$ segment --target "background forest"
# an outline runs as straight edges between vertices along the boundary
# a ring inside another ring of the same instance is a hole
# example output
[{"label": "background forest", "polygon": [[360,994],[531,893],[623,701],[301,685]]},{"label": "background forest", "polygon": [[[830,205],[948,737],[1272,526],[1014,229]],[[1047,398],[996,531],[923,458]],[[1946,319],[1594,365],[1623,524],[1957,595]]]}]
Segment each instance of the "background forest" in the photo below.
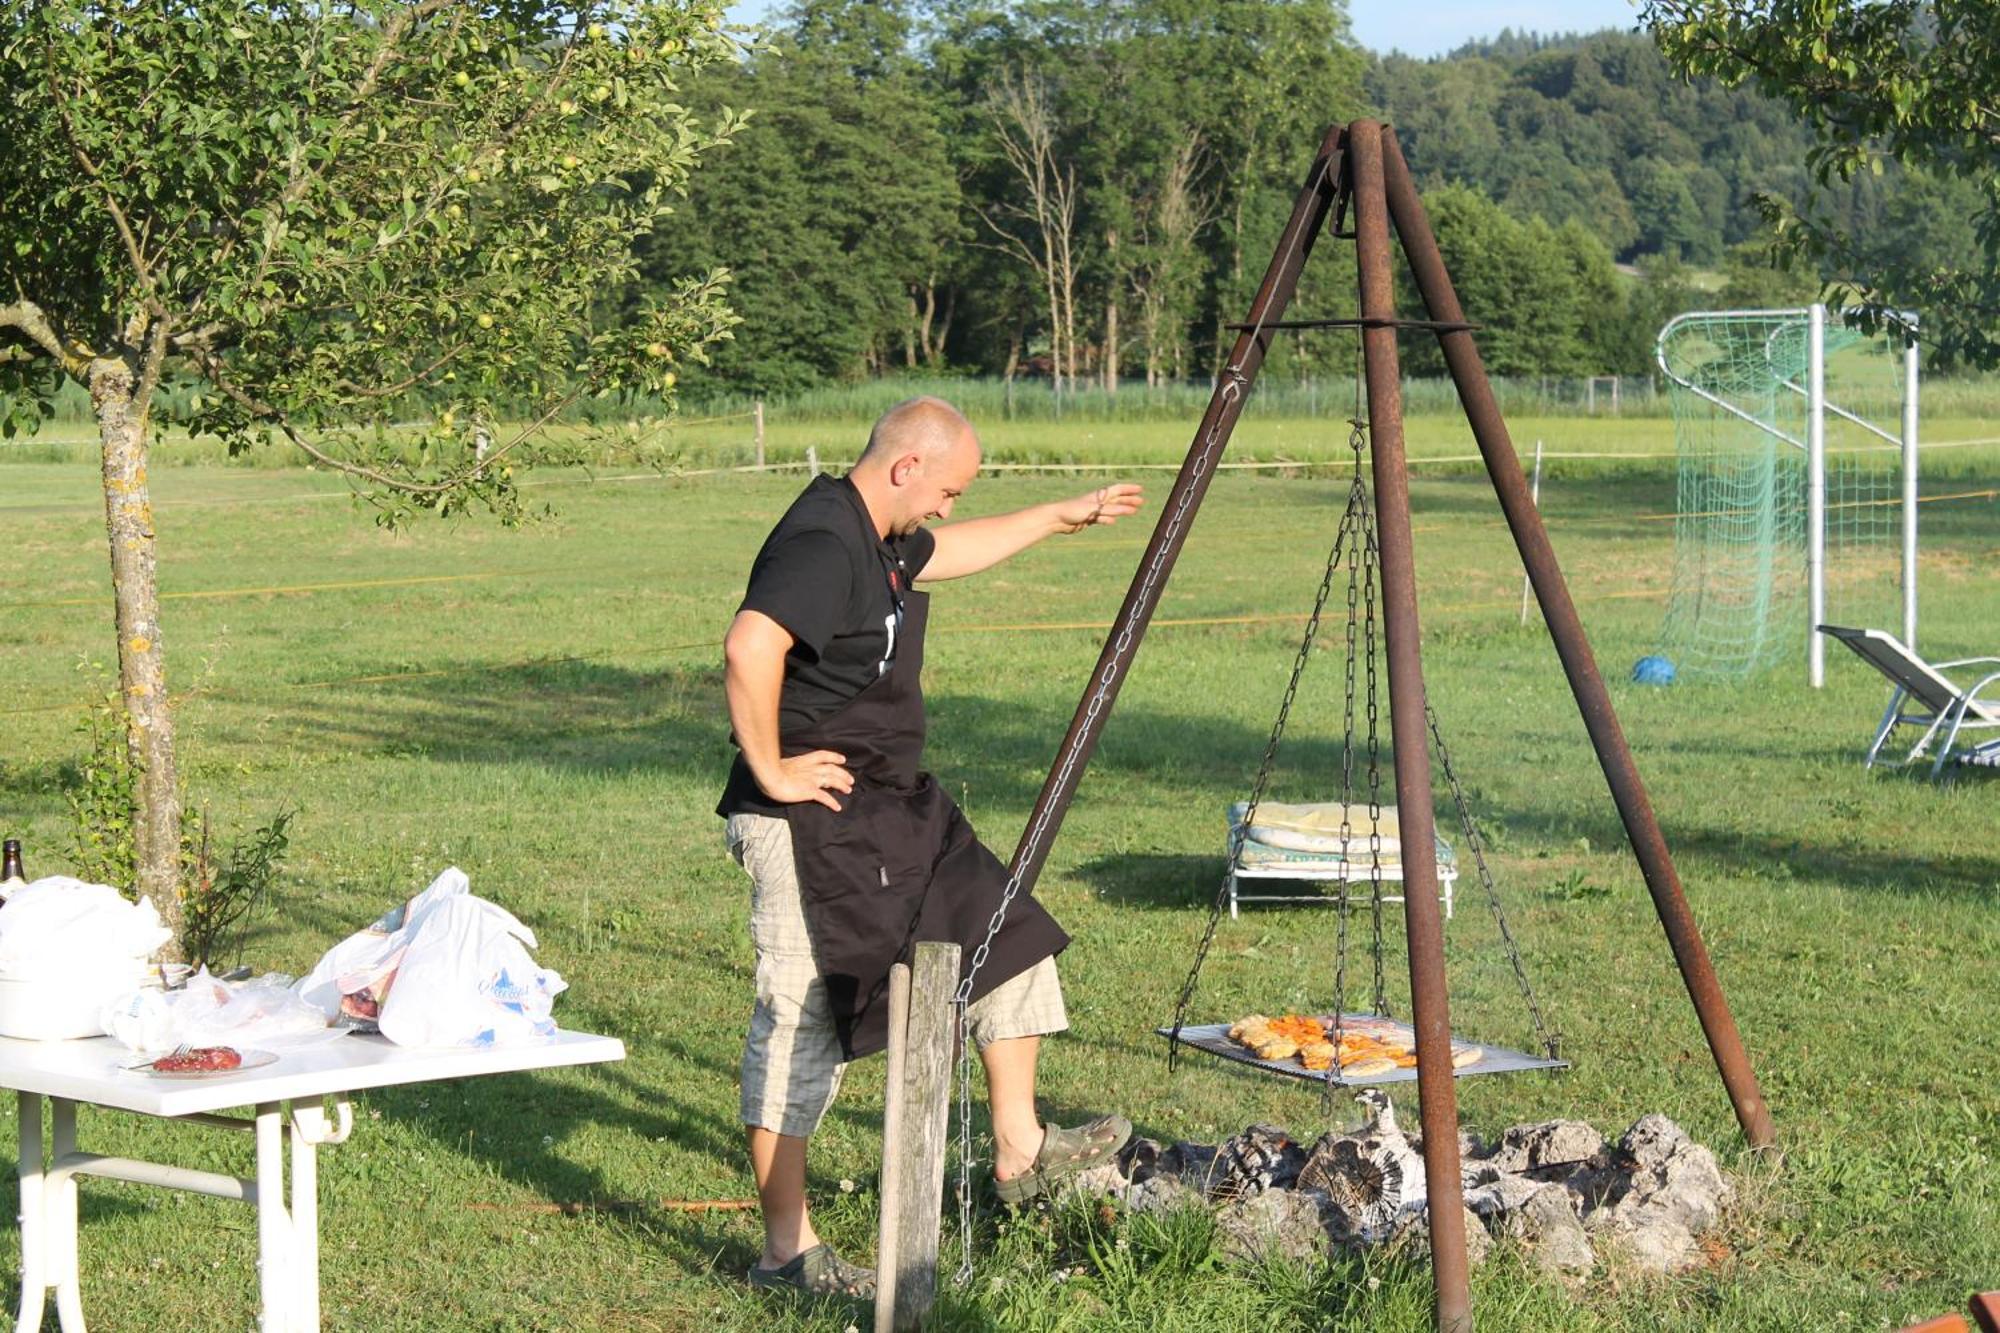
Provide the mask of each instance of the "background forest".
[{"label": "background forest", "polygon": [[[1754,91],[1678,79],[1645,34],[1503,35],[1433,60],[1374,56],[1354,44],[1340,0],[1046,0],[1014,5],[806,0],[775,17],[769,41],[688,91],[700,103],[757,109],[747,129],[703,164],[684,209],[649,240],[644,271],[659,283],[718,264],[733,272],[729,301],[745,320],[691,392],[785,393],[897,372],[1048,376],[1062,385],[1207,378],[1224,321],[1240,318],[1323,126],[1373,113],[1397,125],[1467,307],[1482,311],[1488,365],[1500,376],[1646,373],[1658,325],[1689,305],[1799,303],[1842,274],[1774,271],[1756,193],[1800,201],[1816,190],[1805,164],[1812,134],[1788,109]],[[1976,186],[1889,167],[1820,201],[1886,259],[1973,254]],[[1303,344],[1276,352],[1268,376],[1332,372],[1313,358],[1345,353]],[[1299,309],[1330,310],[1351,297],[1328,269]],[[1408,369],[1435,373],[1423,348]]]}]

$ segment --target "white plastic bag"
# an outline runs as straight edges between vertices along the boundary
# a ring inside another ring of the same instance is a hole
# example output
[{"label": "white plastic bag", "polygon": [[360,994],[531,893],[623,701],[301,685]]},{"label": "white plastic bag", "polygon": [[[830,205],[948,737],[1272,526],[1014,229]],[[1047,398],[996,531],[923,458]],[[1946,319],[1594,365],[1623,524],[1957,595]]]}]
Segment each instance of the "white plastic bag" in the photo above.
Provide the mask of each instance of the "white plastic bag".
[{"label": "white plastic bag", "polygon": [[404,1046],[502,1046],[544,1040],[554,1035],[553,1000],[567,985],[555,971],[538,967],[527,949],[537,943],[532,931],[496,904],[468,895],[437,904],[412,926],[395,979],[379,1012],[382,1035]]},{"label": "white plastic bag", "polygon": [[329,950],[293,989],[332,1021],[346,1008],[352,1018],[372,1019],[392,981],[411,931],[424,916],[442,902],[469,894],[469,878],[456,867],[448,867],[425,890]]},{"label": "white plastic bag", "polygon": [[204,969],[194,974],[180,990],[141,988],[106,1005],[101,1018],[106,1032],[134,1051],[152,1053],[170,1050],[179,1045],[249,1048],[294,1047],[327,1039],[329,1033],[327,1016],[292,991],[284,978],[269,975],[235,985],[219,981]]}]

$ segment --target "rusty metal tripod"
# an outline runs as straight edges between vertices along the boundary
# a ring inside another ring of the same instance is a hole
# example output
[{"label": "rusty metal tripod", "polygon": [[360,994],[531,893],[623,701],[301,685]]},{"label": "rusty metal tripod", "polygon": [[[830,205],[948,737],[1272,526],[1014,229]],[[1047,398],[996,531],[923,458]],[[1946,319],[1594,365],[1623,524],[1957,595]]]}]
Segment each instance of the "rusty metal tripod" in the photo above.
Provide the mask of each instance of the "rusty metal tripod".
[{"label": "rusty metal tripod", "polygon": [[[1435,333],[1603,772],[1743,1132],[1754,1149],[1774,1145],[1772,1121],[1526,481],[1394,132],[1378,122],[1362,120],[1328,130],[1221,376],[1012,860],[1008,897],[1033,887],[1275,332],[1290,328],[1342,326],[1361,329],[1378,523],[1396,794],[1408,846],[1431,847],[1434,824],[1397,345],[1399,329],[1425,329]],[[1435,864],[1419,855],[1406,863],[1405,914],[1438,1326],[1453,1333],[1471,1328],[1447,991]],[[1357,242],[1361,316],[1357,319],[1284,321],[1311,246],[1332,218],[1334,234]],[[1389,238],[1392,223],[1430,318],[1399,321],[1394,310]],[[1351,215],[1352,233],[1338,230]]]}]

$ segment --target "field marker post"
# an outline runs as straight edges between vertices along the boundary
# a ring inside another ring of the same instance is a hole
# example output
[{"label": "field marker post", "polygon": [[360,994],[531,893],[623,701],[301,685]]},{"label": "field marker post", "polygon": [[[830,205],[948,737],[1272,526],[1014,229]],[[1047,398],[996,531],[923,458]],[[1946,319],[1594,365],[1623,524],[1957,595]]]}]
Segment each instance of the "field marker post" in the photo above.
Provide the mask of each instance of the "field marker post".
[{"label": "field marker post", "polygon": [[874,1333],[893,1333],[893,1311],[896,1294],[899,1206],[904,1187],[903,1158],[898,1150],[904,1138],[903,1128],[906,1106],[907,1033],[912,973],[906,963],[893,964],[889,977],[887,1066],[883,1139],[884,1147],[879,1196],[880,1207]]},{"label": "field marker post", "polygon": [[753,405],[755,466],[761,471],[766,465],[765,442],[765,421],[763,400],[757,399]]},{"label": "field marker post", "polygon": [[876,1333],[917,1329],[926,1321],[936,1296],[956,1018],[954,999],[960,976],[960,945],[925,941],[915,946],[903,1028],[896,1027],[894,975],[891,984],[891,1060],[897,1061],[897,1032],[904,1038],[899,1062],[892,1065],[891,1104],[895,1109],[893,1138],[885,1115],[885,1150],[882,1200],[882,1237],[894,1249],[878,1254]]},{"label": "field marker post", "polygon": [[820,469],[816,446],[807,445],[807,462],[810,476],[817,477],[820,473]]},{"label": "field marker post", "polygon": [[[1543,450],[1543,441],[1538,438],[1536,442],[1531,487],[1531,499],[1537,509],[1539,508],[1539,491],[1542,472]],[[1520,616],[1520,623],[1524,628],[1528,622],[1532,590],[1532,577],[1524,571]]]}]

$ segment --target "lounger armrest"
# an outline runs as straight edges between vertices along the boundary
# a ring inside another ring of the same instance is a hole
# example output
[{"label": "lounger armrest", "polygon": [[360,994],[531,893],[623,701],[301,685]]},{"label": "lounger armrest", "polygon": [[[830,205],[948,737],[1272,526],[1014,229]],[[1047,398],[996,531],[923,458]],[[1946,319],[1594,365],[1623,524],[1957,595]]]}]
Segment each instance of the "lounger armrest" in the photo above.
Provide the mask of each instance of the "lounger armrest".
[{"label": "lounger armrest", "polygon": [[1958,667],[1979,664],[1993,664],[2000,665],[2000,657],[1990,656],[1978,656],[1932,664],[1939,669]]}]

